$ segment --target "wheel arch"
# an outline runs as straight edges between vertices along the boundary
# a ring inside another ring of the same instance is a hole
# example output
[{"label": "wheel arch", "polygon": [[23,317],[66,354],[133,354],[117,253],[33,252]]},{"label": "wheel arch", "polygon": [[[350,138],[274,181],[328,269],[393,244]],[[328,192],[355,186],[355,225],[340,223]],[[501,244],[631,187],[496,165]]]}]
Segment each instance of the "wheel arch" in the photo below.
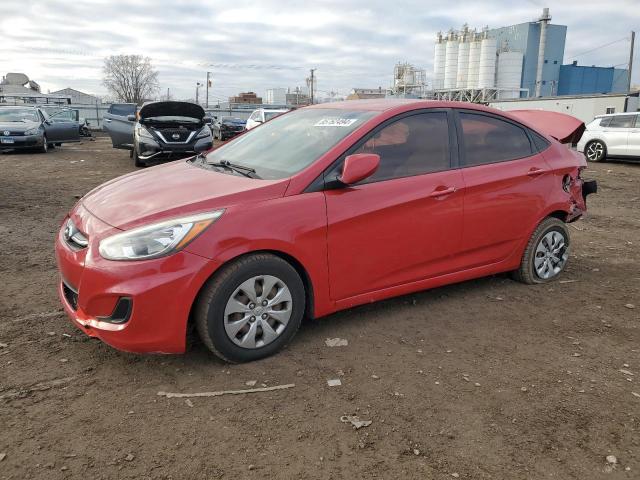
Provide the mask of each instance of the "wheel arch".
[{"label": "wheel arch", "polygon": [[257,254],[270,254],[282,259],[291,265],[300,276],[304,286],[305,292],[305,317],[310,318],[315,318],[315,296],[314,285],[310,275],[300,260],[288,253],[281,250],[271,249],[260,249],[242,253],[227,259],[209,276],[202,282],[191,304],[187,321],[186,331],[187,349],[195,333],[195,325],[194,312],[195,306],[203,290],[209,281],[213,278],[228,265],[244,257]]}]

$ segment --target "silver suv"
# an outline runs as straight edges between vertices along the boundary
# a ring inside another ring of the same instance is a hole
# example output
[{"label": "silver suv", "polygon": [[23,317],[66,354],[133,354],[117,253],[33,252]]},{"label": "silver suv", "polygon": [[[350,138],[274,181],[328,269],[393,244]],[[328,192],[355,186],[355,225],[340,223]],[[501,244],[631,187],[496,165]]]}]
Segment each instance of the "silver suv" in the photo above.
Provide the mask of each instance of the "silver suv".
[{"label": "silver suv", "polygon": [[640,112],[628,112],[598,116],[588,124],[577,146],[577,150],[583,153],[588,160],[596,162],[604,160],[608,157],[640,157]]}]

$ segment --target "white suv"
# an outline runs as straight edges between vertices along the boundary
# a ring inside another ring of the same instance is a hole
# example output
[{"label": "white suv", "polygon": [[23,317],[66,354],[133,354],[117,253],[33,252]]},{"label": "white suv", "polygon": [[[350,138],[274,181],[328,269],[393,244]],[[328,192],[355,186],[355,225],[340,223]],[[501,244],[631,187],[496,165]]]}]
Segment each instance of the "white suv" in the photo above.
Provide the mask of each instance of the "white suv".
[{"label": "white suv", "polygon": [[577,150],[584,153],[585,157],[590,161],[598,162],[610,157],[640,157],[640,112],[628,112],[598,116],[586,126],[586,129],[577,145]]},{"label": "white suv", "polygon": [[261,108],[252,112],[251,116],[249,118],[246,123],[246,130],[249,130],[278,116],[289,111],[288,109],[267,109]]}]

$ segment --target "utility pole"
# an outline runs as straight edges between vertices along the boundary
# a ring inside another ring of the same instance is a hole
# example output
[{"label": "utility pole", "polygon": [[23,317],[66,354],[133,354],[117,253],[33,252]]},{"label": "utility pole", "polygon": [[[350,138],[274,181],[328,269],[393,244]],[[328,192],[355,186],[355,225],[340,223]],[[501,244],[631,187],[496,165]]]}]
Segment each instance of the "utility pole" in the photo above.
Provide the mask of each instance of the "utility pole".
[{"label": "utility pole", "polygon": [[634,51],[635,35],[635,31],[631,31],[631,38],[630,53],[628,65],[628,86],[627,91],[631,91],[631,83],[632,73],[633,61]]},{"label": "utility pole", "polygon": [[310,69],[310,104],[314,105],[314,73],[316,69]]},{"label": "utility pole", "polygon": [[206,74],[206,107],[208,110],[209,106],[209,89],[211,85],[211,81],[210,78],[211,72],[207,71]]}]

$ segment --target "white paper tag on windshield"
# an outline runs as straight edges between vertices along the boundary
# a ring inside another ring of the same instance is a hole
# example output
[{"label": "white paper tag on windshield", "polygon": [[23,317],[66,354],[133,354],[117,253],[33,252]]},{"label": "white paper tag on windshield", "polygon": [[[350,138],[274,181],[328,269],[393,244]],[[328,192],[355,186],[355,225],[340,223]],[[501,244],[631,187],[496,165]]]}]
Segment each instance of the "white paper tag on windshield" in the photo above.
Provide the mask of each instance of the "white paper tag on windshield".
[{"label": "white paper tag on windshield", "polygon": [[323,118],[317,122],[314,126],[317,127],[348,127],[357,121],[357,119],[349,118]]}]

